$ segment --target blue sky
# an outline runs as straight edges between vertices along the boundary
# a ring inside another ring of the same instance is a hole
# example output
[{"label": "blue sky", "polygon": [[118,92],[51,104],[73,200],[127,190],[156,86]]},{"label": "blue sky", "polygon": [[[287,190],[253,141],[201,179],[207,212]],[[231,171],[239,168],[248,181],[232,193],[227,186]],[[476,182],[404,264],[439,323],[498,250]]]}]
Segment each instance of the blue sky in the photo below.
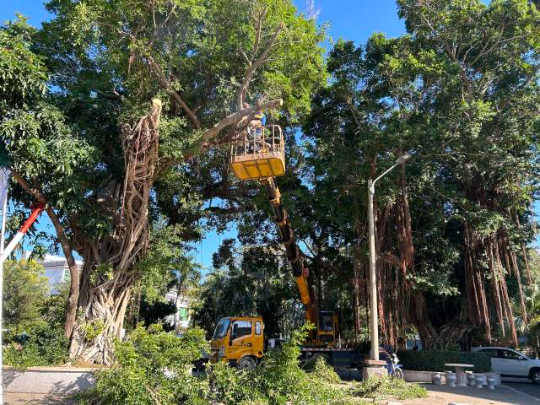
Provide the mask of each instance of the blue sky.
[{"label": "blue sky", "polygon": [[[330,24],[329,32],[334,41],[341,37],[353,40],[359,44],[365,42],[369,36],[376,32],[380,32],[392,37],[397,36],[405,32],[404,23],[398,19],[395,0],[315,0],[316,7],[320,12],[318,19],[321,23],[326,22]],[[29,18],[29,23],[39,27],[42,21],[50,18],[44,8],[41,0],[0,0],[0,22],[14,18],[15,12],[19,12]],[[234,230],[221,235],[211,232],[201,243],[197,244],[196,260],[206,267],[211,265],[212,253],[216,251],[219,244],[224,238],[236,236]],[[299,9],[304,10],[306,6],[306,0],[294,0]],[[536,203],[536,212],[540,214],[540,203]],[[46,228],[48,224],[42,219],[42,227]]]}]

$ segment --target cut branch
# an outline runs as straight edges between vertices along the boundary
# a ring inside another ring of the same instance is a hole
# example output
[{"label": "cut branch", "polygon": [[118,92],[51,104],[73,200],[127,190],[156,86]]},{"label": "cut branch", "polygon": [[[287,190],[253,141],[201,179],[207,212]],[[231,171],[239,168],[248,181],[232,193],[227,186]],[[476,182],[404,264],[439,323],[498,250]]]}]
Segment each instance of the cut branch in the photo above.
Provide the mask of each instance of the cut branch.
[{"label": "cut branch", "polygon": [[248,116],[254,113],[260,109],[269,109],[279,107],[283,105],[283,99],[276,99],[256,106],[240,110],[228,116],[222,120],[212,127],[203,132],[201,139],[201,145],[203,149],[209,147],[211,144],[213,139],[224,129],[232,125],[237,125],[243,118]]}]

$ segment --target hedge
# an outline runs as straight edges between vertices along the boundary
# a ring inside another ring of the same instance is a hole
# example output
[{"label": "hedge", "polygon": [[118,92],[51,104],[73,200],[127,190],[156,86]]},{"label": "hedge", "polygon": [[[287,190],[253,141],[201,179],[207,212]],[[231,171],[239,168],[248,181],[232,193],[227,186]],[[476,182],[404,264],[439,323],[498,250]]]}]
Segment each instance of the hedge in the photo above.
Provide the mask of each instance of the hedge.
[{"label": "hedge", "polygon": [[445,368],[445,364],[449,363],[474,364],[474,372],[480,373],[489,372],[491,369],[491,358],[487,353],[471,352],[447,351],[428,351],[420,350],[418,351],[409,350],[398,352],[398,357],[400,362],[405,370],[432,371],[441,371],[451,370],[450,366]]}]

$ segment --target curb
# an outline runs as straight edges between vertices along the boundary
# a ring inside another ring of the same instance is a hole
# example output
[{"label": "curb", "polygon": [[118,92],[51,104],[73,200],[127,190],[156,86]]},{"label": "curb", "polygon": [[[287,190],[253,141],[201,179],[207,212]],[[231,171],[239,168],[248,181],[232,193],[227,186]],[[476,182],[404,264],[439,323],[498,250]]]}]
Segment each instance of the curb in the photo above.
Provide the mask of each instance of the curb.
[{"label": "curb", "polygon": [[68,395],[76,393],[87,389],[95,384],[95,379],[94,372],[83,369],[70,369],[66,367],[50,368],[45,368],[40,367],[32,369],[28,369],[24,371],[13,369],[3,369],[2,380],[3,388],[5,393],[31,394]]},{"label": "curb", "polygon": [[540,403],[540,399],[532,396],[524,392],[509,386],[505,385],[506,384],[501,384],[501,386],[506,388],[522,396],[524,396],[531,399],[532,400]]}]

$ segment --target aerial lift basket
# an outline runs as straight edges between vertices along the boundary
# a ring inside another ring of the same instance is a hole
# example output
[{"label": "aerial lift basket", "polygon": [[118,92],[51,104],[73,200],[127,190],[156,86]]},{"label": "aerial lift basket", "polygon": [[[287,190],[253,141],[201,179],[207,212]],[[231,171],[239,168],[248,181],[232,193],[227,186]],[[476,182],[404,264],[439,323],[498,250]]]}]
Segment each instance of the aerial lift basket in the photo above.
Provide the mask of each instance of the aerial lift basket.
[{"label": "aerial lift basket", "polygon": [[250,126],[237,141],[233,142],[231,154],[231,166],[237,178],[241,180],[254,180],[282,176],[285,172],[284,141],[283,134],[280,126],[274,125],[256,128]]}]

